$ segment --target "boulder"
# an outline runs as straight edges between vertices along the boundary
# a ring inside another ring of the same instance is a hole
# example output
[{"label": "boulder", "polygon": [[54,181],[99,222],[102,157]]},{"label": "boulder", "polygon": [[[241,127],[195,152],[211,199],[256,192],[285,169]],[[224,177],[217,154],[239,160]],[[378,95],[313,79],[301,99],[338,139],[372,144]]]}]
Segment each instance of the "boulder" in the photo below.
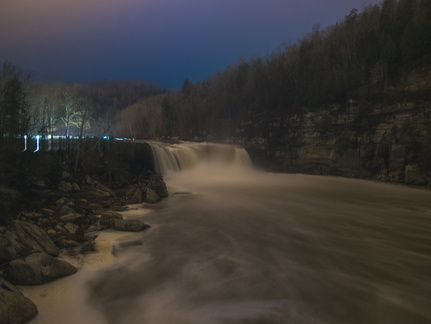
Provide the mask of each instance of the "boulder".
[{"label": "boulder", "polygon": [[111,189],[106,186],[102,184],[98,181],[92,178],[88,175],[87,174],[84,180],[84,184],[89,186],[100,190],[106,192],[110,193],[112,196],[112,192]]},{"label": "boulder", "polygon": [[119,220],[115,220],[114,226],[115,230],[121,231],[138,232],[146,229],[150,227],[149,225],[144,223],[143,221],[135,219],[117,219]]},{"label": "boulder", "polygon": [[75,211],[70,207],[66,205],[64,205],[59,208],[58,213],[59,216],[63,216],[69,214],[75,213]]},{"label": "boulder", "polygon": [[92,200],[102,200],[108,198],[110,198],[112,195],[113,194],[109,191],[105,191],[100,189],[94,188],[92,188],[85,193],[86,197]]},{"label": "boulder", "polygon": [[76,234],[79,229],[79,226],[76,225],[69,222],[65,224],[64,227],[68,232],[69,233],[73,235]]},{"label": "boulder", "polygon": [[81,245],[77,242],[73,240],[65,239],[63,239],[58,242],[58,243],[61,247],[66,248],[75,248],[80,246]]},{"label": "boulder", "polygon": [[144,195],[141,189],[139,188],[133,187],[129,189],[126,194],[128,203],[131,204],[135,204],[142,203],[144,199]]},{"label": "boulder", "polygon": [[16,258],[17,257],[17,253],[16,249],[12,246],[8,239],[2,234],[0,234],[0,260],[11,260]]},{"label": "boulder", "polygon": [[169,195],[166,184],[160,174],[154,174],[150,176],[148,186],[150,188],[156,192],[158,196],[162,197],[160,198],[165,198]]},{"label": "boulder", "polygon": [[16,220],[15,223],[16,235],[20,242],[28,251],[35,252],[45,252],[49,254],[54,256],[58,255],[59,251],[58,247],[55,245],[46,232],[39,227],[33,224],[24,221]]},{"label": "boulder", "polygon": [[72,183],[72,191],[77,192],[79,192],[81,190],[80,186],[76,183]]},{"label": "boulder", "polygon": [[58,198],[55,202],[56,205],[58,206],[62,205],[63,206],[73,207],[74,206],[74,202],[71,200],[65,197],[60,197],[62,198]]},{"label": "boulder", "polygon": [[20,216],[27,218],[34,219],[35,219],[45,216],[41,213],[35,212],[21,211]]},{"label": "boulder", "polygon": [[74,222],[84,217],[84,215],[76,213],[70,213],[60,217],[60,220],[63,222]]},{"label": "boulder", "polygon": [[61,175],[61,179],[65,180],[70,179],[72,178],[71,174],[68,172],[64,170],[63,170]]},{"label": "boulder", "polygon": [[110,210],[106,211],[102,211],[101,216],[102,218],[109,219],[120,219],[122,218],[122,214],[118,212]]},{"label": "boulder", "polygon": [[11,261],[6,269],[6,272],[9,279],[16,284],[21,285],[36,285],[41,284],[66,276],[73,274],[77,272],[77,268],[65,261],[57,259],[45,253],[38,252],[30,255],[23,259],[18,259]]},{"label": "boulder", "polygon": [[162,198],[158,195],[156,191],[151,188],[147,187],[146,190],[145,200],[143,201],[150,203],[155,203],[159,202]]},{"label": "boulder", "polygon": [[38,311],[36,305],[29,299],[22,294],[20,290],[10,283],[4,279],[0,278],[0,317],[1,323],[5,324],[9,324],[24,323],[30,320],[37,315]]},{"label": "boulder", "polygon": [[58,190],[63,193],[67,193],[71,192],[73,188],[71,182],[61,181],[58,186]]}]

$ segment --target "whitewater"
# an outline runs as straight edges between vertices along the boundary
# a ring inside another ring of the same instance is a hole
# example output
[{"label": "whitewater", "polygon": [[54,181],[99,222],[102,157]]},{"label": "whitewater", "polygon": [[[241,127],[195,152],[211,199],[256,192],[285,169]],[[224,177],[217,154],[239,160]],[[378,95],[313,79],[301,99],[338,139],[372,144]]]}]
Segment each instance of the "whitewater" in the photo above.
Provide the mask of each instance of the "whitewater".
[{"label": "whitewater", "polygon": [[337,177],[269,173],[253,169],[245,150],[231,146],[187,143],[172,145],[152,144],[159,171],[163,173],[170,193],[170,197],[155,205],[146,204],[134,205],[124,214],[125,218],[140,218],[152,226],[149,230],[136,234],[102,232],[97,241],[98,252],[74,261],[81,267],[77,274],[39,287],[26,287],[23,292],[38,304],[40,314],[30,323],[113,323],[117,324],[136,323],[332,323],[431,323],[431,282],[429,278],[431,266],[431,191],[398,185]]}]

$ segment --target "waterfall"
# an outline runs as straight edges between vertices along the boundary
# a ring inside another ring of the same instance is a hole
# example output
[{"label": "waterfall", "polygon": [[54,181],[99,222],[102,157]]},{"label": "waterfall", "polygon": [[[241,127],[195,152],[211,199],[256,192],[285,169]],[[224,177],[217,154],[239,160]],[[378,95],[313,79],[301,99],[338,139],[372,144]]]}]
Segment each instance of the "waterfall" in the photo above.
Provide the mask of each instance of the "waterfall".
[{"label": "waterfall", "polygon": [[174,171],[174,172],[186,169],[191,169],[199,165],[206,164],[216,165],[224,167],[238,167],[247,168],[251,167],[251,161],[249,156],[245,149],[230,145],[225,144],[205,143],[198,143],[184,142],[177,144],[173,144],[157,142],[150,143],[152,149],[155,168],[155,171],[164,174]]}]

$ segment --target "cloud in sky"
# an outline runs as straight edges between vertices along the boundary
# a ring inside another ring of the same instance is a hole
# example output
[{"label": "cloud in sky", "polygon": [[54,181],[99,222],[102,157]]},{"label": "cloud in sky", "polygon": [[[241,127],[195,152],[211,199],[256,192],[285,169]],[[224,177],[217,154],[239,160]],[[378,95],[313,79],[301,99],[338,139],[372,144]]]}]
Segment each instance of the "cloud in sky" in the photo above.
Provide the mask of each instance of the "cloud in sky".
[{"label": "cloud in sky", "polygon": [[325,26],[343,18],[353,8],[361,8],[362,4],[379,3],[377,0],[175,0],[0,0],[0,59],[7,59],[27,69],[34,70],[38,78],[60,78],[67,81],[80,81],[102,79],[140,78],[168,87],[178,87],[186,77],[193,81],[203,79],[234,62],[237,57],[264,56],[285,42],[295,41],[309,31],[316,22]]}]

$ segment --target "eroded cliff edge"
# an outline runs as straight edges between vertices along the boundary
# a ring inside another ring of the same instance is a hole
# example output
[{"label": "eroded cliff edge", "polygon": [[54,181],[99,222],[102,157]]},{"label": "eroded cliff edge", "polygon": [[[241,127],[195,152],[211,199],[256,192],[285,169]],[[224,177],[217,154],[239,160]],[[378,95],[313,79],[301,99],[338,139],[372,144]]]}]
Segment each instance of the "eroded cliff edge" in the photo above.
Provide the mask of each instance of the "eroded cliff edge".
[{"label": "eroded cliff edge", "polygon": [[[382,103],[358,102],[350,101],[342,105],[332,105],[316,109],[301,109],[293,114],[288,114],[269,122],[267,132],[264,136],[236,138],[232,140],[245,146],[256,164],[274,171],[335,175],[350,177],[367,178],[414,185],[431,186],[431,103],[427,101]],[[244,125],[243,132],[249,134],[254,125]]]}]

